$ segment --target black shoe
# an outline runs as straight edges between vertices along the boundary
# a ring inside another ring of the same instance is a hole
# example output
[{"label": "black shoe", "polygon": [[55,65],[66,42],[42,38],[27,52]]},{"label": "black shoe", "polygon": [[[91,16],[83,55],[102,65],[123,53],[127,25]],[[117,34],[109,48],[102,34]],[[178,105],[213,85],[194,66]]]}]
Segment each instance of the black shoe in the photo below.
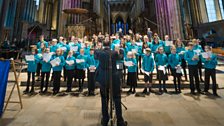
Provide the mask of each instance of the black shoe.
[{"label": "black shoe", "polygon": [[167,89],[164,89],[164,92],[167,93]]},{"label": "black shoe", "polygon": [[202,94],[204,95],[206,95],[210,92],[206,91],[203,91]]},{"label": "black shoe", "polygon": [[216,93],[212,94],[216,97],[218,97],[220,96]]},{"label": "black shoe", "polygon": [[178,93],[182,93],[181,89],[180,91],[179,89]]},{"label": "black shoe", "polygon": [[131,94],[132,93],[132,89],[131,89],[126,93]]},{"label": "black shoe", "polygon": [[147,88],[144,88],[143,92],[141,93],[146,94],[147,92]]},{"label": "black shoe", "polygon": [[205,94],[200,90],[196,92],[199,94]]},{"label": "black shoe", "polygon": [[46,88],[43,92],[43,93],[47,93],[48,91]]},{"label": "black shoe", "polygon": [[175,90],[175,94],[178,94],[178,92],[179,91]]},{"label": "black shoe", "polygon": [[93,91],[89,91],[88,94],[88,96],[95,96],[95,93]]},{"label": "black shoe", "polygon": [[124,122],[117,122],[117,126],[127,126],[127,121],[122,121]]},{"label": "black shoe", "polygon": [[152,92],[152,90],[150,86],[149,88],[149,92]]},{"label": "black shoe", "polygon": [[42,94],[45,93],[41,90],[40,92],[39,90],[39,94]]},{"label": "black shoe", "polygon": [[34,89],[32,88],[30,91],[31,94],[34,93]]},{"label": "black shoe", "polygon": [[29,89],[28,88],[22,92],[24,93],[25,94],[29,93]]},{"label": "black shoe", "polygon": [[159,89],[159,92],[162,93],[162,91],[163,90]]},{"label": "black shoe", "polygon": [[71,92],[71,89],[67,89],[66,92]]},{"label": "black shoe", "polygon": [[80,87],[78,91],[81,92],[84,90],[81,88]]},{"label": "black shoe", "polygon": [[132,92],[132,94],[135,94],[136,92],[135,88]]},{"label": "black shoe", "polygon": [[58,93],[59,92],[55,91],[54,90],[53,95],[57,95]]},{"label": "black shoe", "polygon": [[192,96],[193,95],[195,95],[197,94],[193,91],[191,91]]}]

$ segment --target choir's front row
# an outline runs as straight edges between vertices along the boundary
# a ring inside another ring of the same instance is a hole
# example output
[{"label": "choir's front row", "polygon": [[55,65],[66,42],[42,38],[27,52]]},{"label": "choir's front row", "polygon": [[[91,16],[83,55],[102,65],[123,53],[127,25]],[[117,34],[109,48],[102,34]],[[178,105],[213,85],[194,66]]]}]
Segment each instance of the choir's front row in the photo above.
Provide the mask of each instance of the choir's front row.
[{"label": "choir's front row", "polygon": [[[168,80],[167,71],[168,66],[170,66],[171,74],[173,78],[175,90],[176,93],[181,93],[181,83],[183,58],[188,64],[191,94],[195,95],[195,86],[198,93],[203,93],[208,93],[209,87],[209,81],[211,76],[213,82],[212,85],[213,94],[217,97],[216,71],[217,59],[216,55],[211,52],[211,47],[205,45],[205,52],[210,55],[204,56],[198,55],[193,49],[194,44],[190,42],[188,44],[188,50],[181,55],[177,52],[177,48],[174,46],[171,47],[171,54],[166,55],[162,46],[158,48],[158,53],[151,53],[151,48],[146,48],[142,57],[142,66],[141,71],[144,75],[145,87],[143,91],[144,94],[148,94],[153,90],[151,89],[153,82],[153,74],[154,68],[156,68],[157,78],[159,82],[159,93],[167,92],[166,85],[166,81]],[[88,91],[89,95],[94,95],[95,85],[95,73],[97,70],[98,65],[98,61],[94,57],[94,50],[95,49],[91,48],[88,56],[84,54],[84,49],[80,49],[79,55],[75,57],[73,54],[73,51],[69,51],[67,57],[65,58],[61,49],[57,49],[55,53],[50,58],[46,58],[49,53],[50,56],[50,49],[46,47],[42,56],[39,55],[35,49],[31,50],[35,60],[31,61],[27,61],[28,65],[28,72],[27,87],[24,93],[34,93],[35,73],[37,69],[37,64],[40,63],[42,64],[41,69],[41,80],[40,93],[46,93],[48,90],[49,81],[51,70],[53,70],[52,76],[53,82],[53,95],[59,93],[60,89],[61,76],[62,70],[67,78],[67,88],[66,92],[71,92],[72,88],[73,78],[78,79],[79,87],[79,91],[82,92],[83,90],[83,85],[85,77],[87,70],[88,84]],[[123,62],[126,67],[123,68],[128,70],[127,79],[127,83],[130,87],[129,93],[135,93],[136,91],[137,81],[138,63],[133,52],[128,52],[126,57]],[[202,92],[201,91],[199,83],[198,66],[198,62],[201,60],[204,64],[205,72],[205,76],[204,91]],[[30,90],[30,78],[32,74],[32,84]]]}]

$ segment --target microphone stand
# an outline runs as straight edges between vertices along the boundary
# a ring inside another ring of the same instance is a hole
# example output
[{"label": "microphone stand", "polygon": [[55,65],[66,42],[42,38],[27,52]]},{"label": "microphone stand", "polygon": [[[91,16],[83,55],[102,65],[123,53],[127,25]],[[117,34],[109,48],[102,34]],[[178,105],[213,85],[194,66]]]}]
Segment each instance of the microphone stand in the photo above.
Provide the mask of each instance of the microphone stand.
[{"label": "microphone stand", "polygon": [[113,117],[113,87],[112,83],[113,85],[112,80],[113,82],[112,77],[112,60],[111,51],[109,51],[109,92],[110,106],[110,122],[111,126],[115,125],[114,124],[114,123],[113,120],[114,122]]},{"label": "microphone stand", "polygon": [[[109,93],[110,107],[110,125],[113,126],[114,126],[115,122],[114,123],[115,119],[113,115],[114,104],[113,103],[113,82],[112,75],[113,77],[112,68],[112,55],[110,50],[109,52],[109,84],[108,82],[109,86]],[[121,104],[127,111],[127,108],[122,102],[121,100]]]}]

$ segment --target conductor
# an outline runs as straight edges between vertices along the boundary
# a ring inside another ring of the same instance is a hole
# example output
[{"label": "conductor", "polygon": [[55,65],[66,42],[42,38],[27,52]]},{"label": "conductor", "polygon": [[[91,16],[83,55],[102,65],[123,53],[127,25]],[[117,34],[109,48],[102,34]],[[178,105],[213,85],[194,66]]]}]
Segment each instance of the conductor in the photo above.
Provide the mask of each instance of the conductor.
[{"label": "conductor", "polygon": [[108,111],[109,91],[110,88],[109,81],[111,81],[109,69],[110,67],[110,65],[112,65],[112,73],[111,71],[112,77],[112,93],[113,97],[112,98],[115,106],[117,121],[117,126],[126,126],[127,124],[124,120],[122,116],[121,99],[120,84],[119,73],[117,70],[116,65],[116,61],[120,60],[119,51],[112,51],[111,52],[109,38],[108,40],[106,39],[103,43],[104,49],[95,51],[95,59],[99,60],[99,66],[97,70],[96,71],[96,81],[99,82],[100,86],[101,99],[102,107],[102,122],[101,120],[102,126],[108,126],[109,119],[110,119]]}]

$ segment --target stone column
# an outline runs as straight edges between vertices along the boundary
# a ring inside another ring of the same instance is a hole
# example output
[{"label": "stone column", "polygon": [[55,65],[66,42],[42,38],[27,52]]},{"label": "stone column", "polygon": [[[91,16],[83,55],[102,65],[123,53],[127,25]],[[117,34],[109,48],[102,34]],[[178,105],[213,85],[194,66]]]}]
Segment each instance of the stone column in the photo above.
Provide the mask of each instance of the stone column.
[{"label": "stone column", "polygon": [[216,11],[217,19],[218,20],[222,20],[222,16],[220,7],[219,0],[214,0],[215,4],[214,2]]}]

